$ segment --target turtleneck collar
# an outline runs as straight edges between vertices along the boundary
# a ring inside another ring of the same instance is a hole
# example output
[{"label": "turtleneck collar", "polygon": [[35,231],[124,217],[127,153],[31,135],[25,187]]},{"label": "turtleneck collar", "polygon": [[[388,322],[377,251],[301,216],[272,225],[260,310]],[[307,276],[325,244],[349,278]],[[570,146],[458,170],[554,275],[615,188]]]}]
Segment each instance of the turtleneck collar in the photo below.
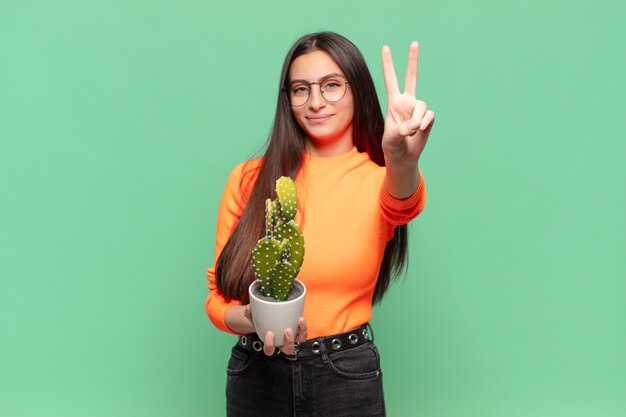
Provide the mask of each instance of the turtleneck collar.
[{"label": "turtleneck collar", "polygon": [[315,156],[308,153],[304,153],[304,160],[305,164],[311,168],[331,169],[335,169],[339,166],[343,166],[350,161],[361,158],[355,158],[360,154],[354,145],[351,150],[343,155],[328,157]]}]

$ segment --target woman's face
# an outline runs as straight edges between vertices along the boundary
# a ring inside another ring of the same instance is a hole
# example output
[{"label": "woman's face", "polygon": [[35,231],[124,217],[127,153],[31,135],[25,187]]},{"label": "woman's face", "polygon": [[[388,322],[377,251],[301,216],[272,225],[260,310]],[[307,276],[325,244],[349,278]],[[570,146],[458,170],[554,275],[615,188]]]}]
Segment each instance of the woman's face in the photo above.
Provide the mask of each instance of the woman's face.
[{"label": "woman's face", "polygon": [[[296,120],[308,136],[312,154],[323,154],[328,156],[339,155],[352,149],[352,122],[354,111],[354,101],[352,92],[349,83],[346,87],[345,95],[338,102],[329,102],[321,95],[320,84],[311,84],[310,89],[310,94],[307,102],[299,107],[291,107]],[[306,88],[307,85],[298,81],[305,81],[309,83],[316,83],[322,80],[328,81],[326,89],[328,98],[332,98],[330,91],[343,80],[345,83],[345,75],[330,55],[323,51],[314,51],[298,57],[292,62],[289,73],[289,95],[296,89]],[[337,79],[337,83],[332,82]]]}]

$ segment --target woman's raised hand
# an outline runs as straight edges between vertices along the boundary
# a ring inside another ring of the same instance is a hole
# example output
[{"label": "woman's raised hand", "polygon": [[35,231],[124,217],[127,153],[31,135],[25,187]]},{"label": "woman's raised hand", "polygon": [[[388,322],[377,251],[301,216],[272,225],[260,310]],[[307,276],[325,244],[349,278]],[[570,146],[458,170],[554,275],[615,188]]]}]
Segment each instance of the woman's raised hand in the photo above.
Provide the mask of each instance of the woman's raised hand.
[{"label": "woman's raised hand", "polygon": [[418,68],[418,59],[419,45],[415,40],[410,46],[404,86],[404,92],[400,92],[389,46],[385,45],[382,50],[382,60],[384,79],[388,97],[382,146],[387,162],[394,164],[416,164],[426,144],[431,129],[434,123],[435,115],[432,110],[428,110],[425,102],[416,98],[416,91]]}]

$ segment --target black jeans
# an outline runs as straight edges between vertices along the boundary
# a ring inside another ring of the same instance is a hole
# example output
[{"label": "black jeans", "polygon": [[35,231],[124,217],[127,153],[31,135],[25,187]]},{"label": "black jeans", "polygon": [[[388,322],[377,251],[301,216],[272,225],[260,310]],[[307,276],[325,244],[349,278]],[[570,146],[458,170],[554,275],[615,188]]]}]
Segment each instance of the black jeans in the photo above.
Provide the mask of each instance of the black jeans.
[{"label": "black jeans", "polygon": [[227,370],[227,384],[226,391],[228,417],[305,417],[385,416],[385,411],[379,355],[376,347],[371,341],[357,347],[347,350],[329,353],[324,348],[319,356],[300,358],[295,361],[279,357],[267,357],[262,353],[254,353],[237,346],[233,347]]}]

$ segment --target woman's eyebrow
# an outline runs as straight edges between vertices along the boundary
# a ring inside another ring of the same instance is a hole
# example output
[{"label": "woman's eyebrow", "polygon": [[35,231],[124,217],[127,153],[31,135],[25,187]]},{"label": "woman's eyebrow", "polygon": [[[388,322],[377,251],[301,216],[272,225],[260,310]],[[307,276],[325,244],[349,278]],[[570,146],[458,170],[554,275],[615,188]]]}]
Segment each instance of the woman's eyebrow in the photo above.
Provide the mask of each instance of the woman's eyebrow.
[{"label": "woman's eyebrow", "polygon": [[[318,79],[317,82],[321,81],[334,76],[338,76],[345,77],[344,75],[337,73],[332,73],[325,75]],[[307,80],[301,79],[294,79],[289,82],[290,84],[295,82],[299,82],[310,83],[312,82]]]}]

